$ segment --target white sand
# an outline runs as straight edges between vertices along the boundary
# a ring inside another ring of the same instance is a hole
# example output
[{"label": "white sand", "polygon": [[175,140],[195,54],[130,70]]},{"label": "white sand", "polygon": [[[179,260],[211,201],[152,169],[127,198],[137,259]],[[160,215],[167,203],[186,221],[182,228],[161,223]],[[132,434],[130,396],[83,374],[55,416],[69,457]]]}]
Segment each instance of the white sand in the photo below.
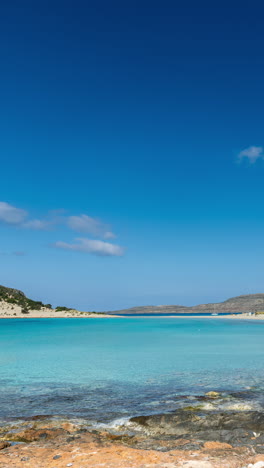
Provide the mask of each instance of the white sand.
[{"label": "white sand", "polygon": [[29,314],[22,314],[20,306],[14,304],[10,304],[0,300],[0,319],[9,318],[70,318],[74,317],[79,318],[111,318],[116,317],[111,315],[91,313],[78,311],[73,309],[68,311],[60,311],[58,312],[54,309],[45,308],[41,308],[41,310],[29,310]]}]

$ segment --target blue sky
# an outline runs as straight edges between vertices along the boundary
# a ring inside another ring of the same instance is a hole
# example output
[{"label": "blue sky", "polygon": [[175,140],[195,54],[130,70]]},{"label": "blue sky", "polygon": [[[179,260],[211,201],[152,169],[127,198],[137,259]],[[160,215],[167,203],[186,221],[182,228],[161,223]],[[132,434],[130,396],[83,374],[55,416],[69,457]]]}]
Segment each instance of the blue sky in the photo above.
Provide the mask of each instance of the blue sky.
[{"label": "blue sky", "polygon": [[264,94],[264,6],[259,2],[209,2],[115,2],[60,1],[32,2],[26,1],[1,2],[0,29],[1,51],[0,121],[1,125],[0,153],[1,163],[0,206],[0,284],[22,289],[30,296],[53,304],[78,307],[84,310],[106,310],[146,304],[191,304],[221,300],[240,294],[263,292],[264,223],[263,212],[264,141],[263,122]]}]

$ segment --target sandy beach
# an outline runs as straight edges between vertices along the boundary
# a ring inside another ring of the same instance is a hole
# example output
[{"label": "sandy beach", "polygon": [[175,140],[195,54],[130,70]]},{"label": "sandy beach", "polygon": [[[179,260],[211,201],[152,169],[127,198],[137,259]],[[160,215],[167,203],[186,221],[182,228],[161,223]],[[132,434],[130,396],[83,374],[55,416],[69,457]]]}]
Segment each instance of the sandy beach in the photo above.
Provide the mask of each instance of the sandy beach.
[{"label": "sandy beach", "polygon": [[33,318],[114,318],[115,316],[111,315],[96,313],[87,312],[79,311],[74,309],[63,311],[56,311],[56,309],[52,309],[43,307],[39,310],[29,310],[27,314],[21,312],[21,307],[15,304],[9,304],[3,301],[0,301],[0,319]]}]

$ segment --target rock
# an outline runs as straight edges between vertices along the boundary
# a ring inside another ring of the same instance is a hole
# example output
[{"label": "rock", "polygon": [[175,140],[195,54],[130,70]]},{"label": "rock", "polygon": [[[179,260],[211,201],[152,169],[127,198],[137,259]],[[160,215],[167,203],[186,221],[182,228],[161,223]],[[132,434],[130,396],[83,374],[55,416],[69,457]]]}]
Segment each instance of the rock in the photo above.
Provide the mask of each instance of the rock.
[{"label": "rock", "polygon": [[[256,453],[263,454],[264,454],[264,446],[258,446],[258,445],[254,447]],[[264,468],[264,465],[263,466]]]},{"label": "rock", "polygon": [[25,418],[25,420],[34,421],[38,421],[47,420],[47,419],[52,417],[52,415],[36,415],[34,416],[30,416],[32,417]]},{"label": "rock", "polygon": [[53,457],[53,460],[57,460],[57,459],[61,458],[61,455],[57,455]]},{"label": "rock", "polygon": [[209,450],[221,450],[232,449],[232,446],[230,444],[218,442],[213,441],[209,441],[204,443],[204,449]]},{"label": "rock", "polygon": [[[46,439],[53,439],[58,437],[59,436],[65,435],[68,433],[62,429],[44,429],[40,430],[32,429],[27,429],[23,431],[12,435],[12,439],[13,441],[24,442],[32,442],[37,440]],[[11,436],[10,439],[11,441]]]},{"label": "rock", "polygon": [[[216,412],[204,411],[198,414],[191,411],[185,411],[181,409],[169,414],[160,414],[148,416],[135,417],[130,419],[131,424],[136,424],[135,429],[140,429],[145,433],[157,436],[164,435],[176,436],[189,438],[188,434],[191,434],[193,438],[197,437],[202,440],[202,434],[207,434],[213,431],[218,434],[218,441],[225,442],[229,442],[227,437],[228,433],[234,438],[234,435],[241,436],[241,430],[247,433],[251,431],[264,433],[264,413],[255,411],[235,412]],[[225,440],[219,439],[222,431],[226,431]],[[206,440],[215,440],[215,436],[211,435],[209,439],[207,435]]]},{"label": "rock", "polygon": [[218,398],[222,395],[218,392],[212,391],[210,391],[206,393],[205,394],[206,397],[216,399],[214,398]]},{"label": "rock", "polygon": [[201,449],[201,445],[197,443],[189,443],[185,445],[178,447],[182,450],[187,451],[199,451]]},{"label": "rock", "polygon": [[0,450],[2,450],[6,448],[11,446],[11,443],[10,443],[6,441],[2,442],[0,442]]}]

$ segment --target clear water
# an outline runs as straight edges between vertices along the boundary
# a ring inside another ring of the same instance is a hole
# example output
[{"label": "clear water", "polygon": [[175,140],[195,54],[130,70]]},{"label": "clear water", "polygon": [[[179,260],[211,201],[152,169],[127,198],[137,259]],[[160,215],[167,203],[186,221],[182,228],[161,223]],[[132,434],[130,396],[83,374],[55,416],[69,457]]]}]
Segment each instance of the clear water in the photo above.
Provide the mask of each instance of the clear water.
[{"label": "clear water", "polygon": [[119,418],[135,415],[174,410],[182,404],[184,395],[200,395],[210,390],[230,392],[251,389],[250,398],[263,407],[264,371],[264,322],[198,318],[116,318],[110,319],[22,319],[0,320],[0,419],[31,417],[38,414],[57,415],[86,419],[93,422],[109,422]]}]

